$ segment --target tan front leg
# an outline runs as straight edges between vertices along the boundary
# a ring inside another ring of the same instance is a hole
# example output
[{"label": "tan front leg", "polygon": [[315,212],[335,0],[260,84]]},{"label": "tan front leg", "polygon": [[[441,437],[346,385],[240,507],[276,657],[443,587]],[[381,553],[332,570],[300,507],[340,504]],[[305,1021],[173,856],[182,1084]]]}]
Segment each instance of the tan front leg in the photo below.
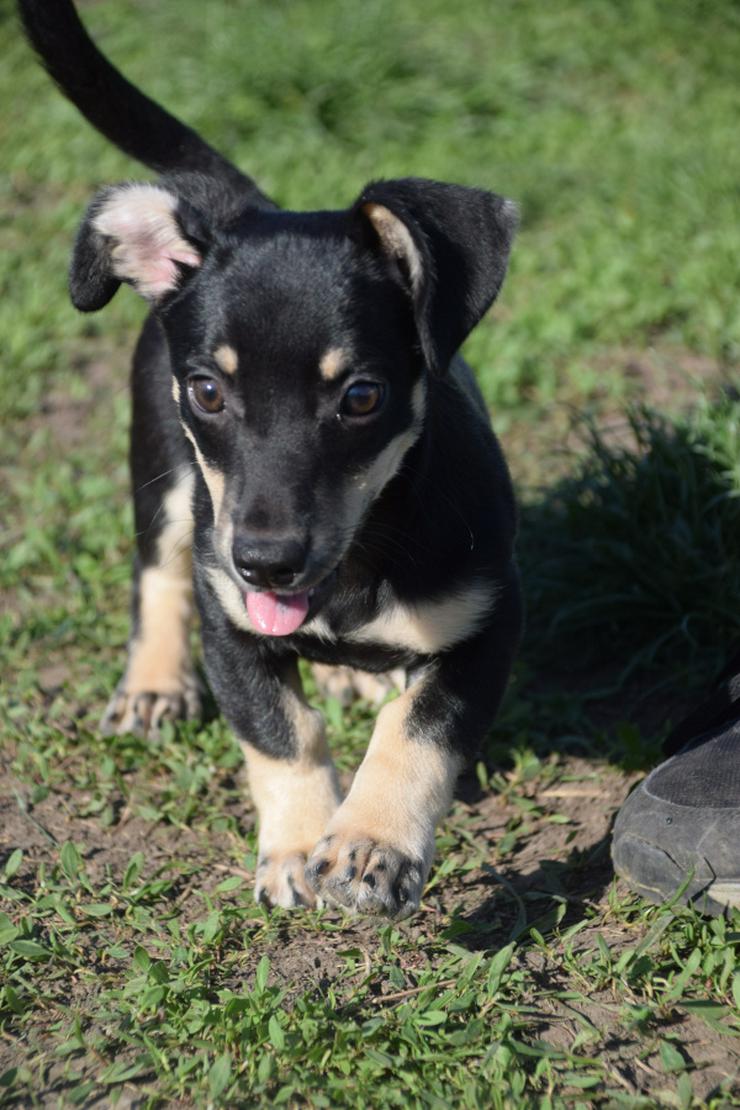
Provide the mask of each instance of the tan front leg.
[{"label": "tan front leg", "polygon": [[448,810],[461,761],[458,756],[435,742],[412,738],[405,725],[421,685],[417,685],[381,709],[367,753],[358,771],[348,797],[335,814],[309,860],[306,872],[309,883],[318,896],[359,911],[403,918],[416,910],[433,859],[435,826]]},{"label": "tan front leg", "polygon": [[291,721],[298,741],[298,754],[294,760],[277,759],[264,755],[248,742],[242,741],[252,795],[259,816],[259,850],[255,897],[259,901],[275,907],[315,906],[316,897],[306,881],[304,872],[308,855],[325,830],[341,799],[336,773],[325,739],[323,721],[320,714],[308,706],[301,692],[285,686],[283,697],[286,717]]}]

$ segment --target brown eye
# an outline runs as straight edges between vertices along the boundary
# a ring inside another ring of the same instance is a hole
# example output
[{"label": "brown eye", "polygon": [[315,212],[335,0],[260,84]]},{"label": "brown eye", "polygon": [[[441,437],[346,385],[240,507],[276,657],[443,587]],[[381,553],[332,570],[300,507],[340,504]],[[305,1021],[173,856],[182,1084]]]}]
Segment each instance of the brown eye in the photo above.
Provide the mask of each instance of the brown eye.
[{"label": "brown eye", "polygon": [[350,385],[343,396],[340,411],[341,415],[356,417],[363,417],[371,415],[380,409],[385,397],[385,391],[383,385],[369,381],[356,381]]},{"label": "brown eye", "polygon": [[223,410],[225,402],[222,387],[215,379],[204,377],[195,377],[188,380],[188,394],[192,404],[206,414],[216,414]]}]

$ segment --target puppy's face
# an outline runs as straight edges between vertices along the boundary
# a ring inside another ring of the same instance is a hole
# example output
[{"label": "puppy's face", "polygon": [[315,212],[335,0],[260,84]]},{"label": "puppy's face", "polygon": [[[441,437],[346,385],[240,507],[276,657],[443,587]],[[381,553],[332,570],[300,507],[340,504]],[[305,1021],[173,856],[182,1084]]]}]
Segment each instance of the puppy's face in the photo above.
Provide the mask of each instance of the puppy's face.
[{"label": "puppy's face", "polygon": [[334,572],[347,553],[371,504],[395,474],[424,426],[424,374],[407,293],[384,265],[322,219],[310,232],[295,230],[284,217],[270,217],[271,234],[260,235],[260,219],[221,239],[182,294],[161,314],[171,353],[180,418],[208,487],[213,507],[213,546],[221,567],[246,591],[247,610],[256,626],[276,634],[294,631],[328,594]]},{"label": "puppy's face", "polygon": [[170,347],[174,394],[184,431],[191,442],[212,502],[212,550],[222,569],[243,591],[254,628],[275,636],[293,633],[328,597],[336,569],[356,539],[368,510],[394,476],[423,430],[427,374],[443,372],[460,343],[494,297],[503,278],[515,217],[512,205],[491,194],[431,182],[407,181],[370,186],[350,211],[301,214],[249,209],[229,221],[211,222],[181,195],[160,186],[125,186],[103,192],[93,203],[78,238],[71,274],[73,301],[84,310],[101,307],[125,280],[156,305]]}]

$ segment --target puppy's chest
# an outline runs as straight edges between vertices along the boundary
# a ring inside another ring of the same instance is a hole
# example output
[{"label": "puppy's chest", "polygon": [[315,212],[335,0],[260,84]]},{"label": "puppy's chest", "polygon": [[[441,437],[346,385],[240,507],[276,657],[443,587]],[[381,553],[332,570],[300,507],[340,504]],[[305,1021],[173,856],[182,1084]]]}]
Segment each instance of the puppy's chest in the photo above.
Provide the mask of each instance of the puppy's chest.
[{"label": "puppy's chest", "polygon": [[[346,595],[340,590],[318,614],[309,620],[294,634],[274,646],[288,648],[309,659],[330,663],[341,663],[367,670],[381,670],[397,666],[411,666],[423,659],[436,655],[474,636],[486,622],[495,606],[498,589],[494,580],[475,578],[463,585],[457,585],[448,592],[434,597],[405,601],[387,587],[381,592],[382,600],[371,604],[356,596]],[[259,636],[248,616],[242,592],[224,572],[211,568],[208,573],[214,602],[220,605],[232,624],[244,631]]]}]

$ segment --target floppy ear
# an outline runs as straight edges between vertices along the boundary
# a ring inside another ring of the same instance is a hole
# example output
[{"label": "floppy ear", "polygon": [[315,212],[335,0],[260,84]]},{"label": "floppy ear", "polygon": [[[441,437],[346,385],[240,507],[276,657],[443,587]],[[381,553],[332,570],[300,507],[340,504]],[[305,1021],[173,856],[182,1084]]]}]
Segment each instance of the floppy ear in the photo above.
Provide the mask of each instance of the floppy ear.
[{"label": "floppy ear", "polygon": [[401,271],[412,298],[418,334],[428,369],[438,374],[445,372],[453,355],[496,298],[503,281],[517,220],[516,205],[504,198],[482,190],[413,178],[369,184],[352,209],[354,218],[370,223],[380,249]]},{"label": "floppy ear", "polygon": [[205,221],[197,210],[168,189],[153,184],[125,184],[103,190],[93,201],[79,230],[72,257],[69,279],[71,297],[75,306],[82,311],[97,310],[109,302],[122,282],[130,283],[143,297],[156,304],[178,289],[187,271],[200,266],[207,235]]}]

